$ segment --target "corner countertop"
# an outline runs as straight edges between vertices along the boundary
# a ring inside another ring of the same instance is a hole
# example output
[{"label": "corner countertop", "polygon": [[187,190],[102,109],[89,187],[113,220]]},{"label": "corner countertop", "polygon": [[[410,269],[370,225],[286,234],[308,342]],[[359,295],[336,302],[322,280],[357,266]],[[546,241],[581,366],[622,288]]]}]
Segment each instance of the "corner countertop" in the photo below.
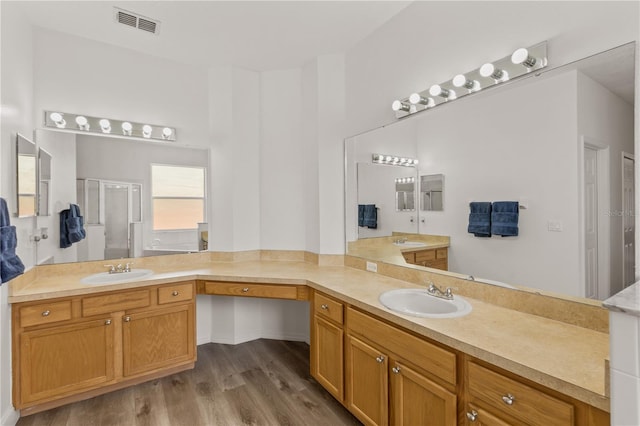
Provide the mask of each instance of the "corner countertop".
[{"label": "corner countertop", "polygon": [[640,282],[636,282],[636,283],[626,288],[603,302],[604,307],[612,311],[621,312],[626,314],[640,317]]},{"label": "corner countertop", "polygon": [[[450,239],[446,236],[395,233],[393,236],[380,237],[359,239],[348,243],[348,251],[349,255],[368,259],[383,261],[389,263],[401,265],[407,265],[402,253],[443,248],[448,248],[450,245]],[[413,242],[418,242],[424,244],[419,246],[405,245],[397,245],[393,243],[400,238]]]},{"label": "corner countertop", "polygon": [[385,291],[397,288],[420,288],[418,285],[377,274],[343,266],[322,266],[302,261],[202,261],[195,257],[193,262],[178,262],[152,266],[155,275],[140,280],[100,286],[81,284],[81,278],[95,272],[76,268],[72,265],[55,273],[35,273],[34,278],[17,280],[10,285],[9,303],[15,303],[94,293],[196,279],[204,280],[306,285],[414,332],[565,394],[605,411],[610,411],[610,401],[605,392],[605,360],[609,353],[609,338],[608,334],[501,307],[466,297],[473,307],[472,312],[465,317],[446,319],[418,318],[394,313],[379,303],[378,296]]}]

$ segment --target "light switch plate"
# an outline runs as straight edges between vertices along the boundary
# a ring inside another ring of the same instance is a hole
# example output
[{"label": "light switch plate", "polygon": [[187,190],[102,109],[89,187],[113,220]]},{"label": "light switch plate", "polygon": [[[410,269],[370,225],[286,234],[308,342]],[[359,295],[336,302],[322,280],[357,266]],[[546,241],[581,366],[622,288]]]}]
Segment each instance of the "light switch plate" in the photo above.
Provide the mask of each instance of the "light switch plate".
[{"label": "light switch plate", "polygon": [[561,221],[557,220],[549,220],[548,223],[548,231],[553,232],[562,232],[563,230],[563,225]]},{"label": "light switch plate", "polygon": [[366,264],[366,270],[372,272],[376,272],[377,274],[377,263],[367,261]]}]

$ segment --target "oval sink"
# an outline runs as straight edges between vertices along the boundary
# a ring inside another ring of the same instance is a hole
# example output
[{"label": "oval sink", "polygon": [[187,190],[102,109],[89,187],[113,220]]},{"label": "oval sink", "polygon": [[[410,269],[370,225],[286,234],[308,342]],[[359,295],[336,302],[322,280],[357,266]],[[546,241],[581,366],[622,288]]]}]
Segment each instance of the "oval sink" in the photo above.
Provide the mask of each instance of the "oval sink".
[{"label": "oval sink", "polygon": [[106,272],[94,274],[81,279],[81,283],[94,285],[120,283],[145,278],[153,274],[153,271],[148,269],[133,269],[129,272],[115,273],[110,273]]},{"label": "oval sink", "polygon": [[396,312],[412,316],[432,318],[452,318],[464,316],[471,312],[472,308],[468,302],[459,296],[454,296],[453,300],[448,300],[436,297],[427,293],[426,289],[397,289],[382,293],[379,298],[380,303],[389,309]]},{"label": "oval sink", "polygon": [[406,241],[404,242],[394,242],[393,244],[398,246],[417,247],[424,247],[428,244],[422,242],[418,242]]}]

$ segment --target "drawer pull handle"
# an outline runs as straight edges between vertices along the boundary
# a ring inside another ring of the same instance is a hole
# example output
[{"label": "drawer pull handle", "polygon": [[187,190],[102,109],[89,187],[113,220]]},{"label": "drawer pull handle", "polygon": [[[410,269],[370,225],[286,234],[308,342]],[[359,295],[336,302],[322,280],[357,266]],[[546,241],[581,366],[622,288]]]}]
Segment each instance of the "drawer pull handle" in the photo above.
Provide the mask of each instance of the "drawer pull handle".
[{"label": "drawer pull handle", "polygon": [[172,294],[172,296],[178,296],[179,294],[179,292],[177,291],[173,291]]},{"label": "drawer pull handle", "polygon": [[392,370],[393,373],[398,374],[400,373],[401,369],[400,367],[396,366],[397,367],[393,367]]},{"label": "drawer pull handle", "polygon": [[469,421],[474,422],[475,422],[478,416],[478,415],[477,411],[473,410],[470,410],[472,411],[466,413],[466,415]]},{"label": "drawer pull handle", "polygon": [[325,310],[329,310],[327,309],[329,308],[327,304],[322,304],[321,307],[321,309]]},{"label": "drawer pull handle", "polygon": [[247,293],[249,290],[249,288],[247,287],[243,288],[242,291],[243,293]]},{"label": "drawer pull handle", "polygon": [[379,363],[383,363],[385,359],[385,357],[383,356],[378,356],[377,358],[376,356],[376,361]]},{"label": "drawer pull handle", "polygon": [[131,320],[130,316],[126,316],[125,318],[124,316],[124,322],[130,322]]},{"label": "drawer pull handle", "polygon": [[49,316],[51,312],[49,311],[51,310],[44,310],[46,311],[42,312],[42,316],[45,317]]},{"label": "drawer pull handle", "polygon": [[107,319],[105,322],[105,325],[111,325],[112,322],[111,319]]},{"label": "drawer pull handle", "polygon": [[509,394],[502,396],[502,398],[503,402],[508,405],[513,405],[515,398],[513,395]]}]

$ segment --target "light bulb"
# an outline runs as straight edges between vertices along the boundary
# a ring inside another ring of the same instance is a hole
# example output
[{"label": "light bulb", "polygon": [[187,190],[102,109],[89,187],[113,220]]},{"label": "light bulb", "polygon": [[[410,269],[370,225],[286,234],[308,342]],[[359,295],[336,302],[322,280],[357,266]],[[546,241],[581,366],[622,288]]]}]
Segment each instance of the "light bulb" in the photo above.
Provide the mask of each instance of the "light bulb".
[{"label": "light bulb", "polygon": [[410,109],[410,107],[402,102],[398,100],[395,100],[392,104],[392,110],[397,112],[398,111],[404,111],[408,112]]},{"label": "light bulb", "polygon": [[435,84],[437,85],[432,85],[429,90],[429,93],[433,96],[439,96],[444,98],[448,100],[451,99],[455,99],[456,97],[455,92],[452,90],[445,89],[441,87],[442,86]]},{"label": "light bulb", "polygon": [[57,112],[54,112],[50,114],[50,118],[58,128],[63,128],[66,126],[66,122],[61,114]]},{"label": "light bulb", "polygon": [[497,81],[504,81],[508,80],[508,75],[506,71],[500,69],[496,69],[494,65],[490,63],[485,63],[480,69],[480,75],[483,77],[488,77],[492,78]]},{"label": "light bulb", "polygon": [[413,162],[414,165],[417,165],[418,163],[418,159],[414,159]]},{"label": "light bulb", "polygon": [[151,138],[152,128],[150,125],[144,125],[142,129],[143,131],[143,137],[147,138]]},{"label": "light bulb", "polygon": [[164,127],[166,128],[163,128],[162,133],[163,139],[168,139],[173,133],[172,129],[168,127]]},{"label": "light bulb", "polygon": [[109,120],[105,119],[101,119],[99,122],[99,124],[103,133],[110,133],[111,131],[111,125]]},{"label": "light bulb", "polygon": [[76,124],[78,125],[79,129],[84,130],[89,130],[90,126],[89,126],[87,118],[83,116],[77,116],[75,119]]},{"label": "light bulb", "polygon": [[123,122],[121,126],[124,134],[127,135],[131,135],[132,129],[132,124],[128,122]]},{"label": "light bulb", "polygon": [[512,54],[511,59],[512,63],[517,64],[522,64],[528,68],[532,68],[537,63],[536,58],[530,56],[528,50],[525,48],[519,48]]},{"label": "light bulb", "polygon": [[452,80],[453,85],[456,87],[464,87],[471,91],[476,91],[480,89],[479,81],[474,80],[470,80],[466,78],[463,74],[457,74]]},{"label": "light bulb", "polygon": [[420,104],[424,105],[428,108],[434,106],[435,104],[434,100],[431,98],[426,98],[422,96],[418,93],[414,93],[410,95],[409,100],[411,104],[415,105]]},{"label": "light bulb", "polygon": [[386,156],[385,160],[388,162],[390,162],[392,159],[392,157],[390,156]]},{"label": "light bulb", "polygon": [[483,77],[488,77],[492,75],[494,71],[495,68],[493,64],[489,63],[486,63],[481,66],[480,71],[480,75]]}]

